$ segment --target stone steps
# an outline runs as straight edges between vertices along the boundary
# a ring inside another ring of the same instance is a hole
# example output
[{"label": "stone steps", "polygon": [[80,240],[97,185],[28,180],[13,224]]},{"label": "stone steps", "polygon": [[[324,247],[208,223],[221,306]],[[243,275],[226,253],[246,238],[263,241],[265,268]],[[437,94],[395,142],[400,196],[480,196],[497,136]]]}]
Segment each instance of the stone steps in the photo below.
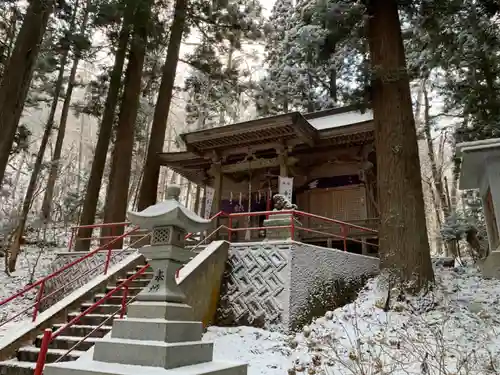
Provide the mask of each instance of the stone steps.
[{"label": "stone steps", "polygon": [[[149,272],[147,271],[137,276],[134,280],[148,279],[149,280],[154,276],[153,272]],[[137,271],[130,271],[126,273],[127,278],[128,278],[134,275]]]},{"label": "stone steps", "polygon": [[93,361],[87,361],[84,366],[78,362],[70,362],[62,364],[58,363],[50,366],[50,375],[108,375],[112,374],[117,375],[141,375],[145,374],[156,375],[247,375],[247,364],[236,364],[221,362],[211,362],[182,367],[181,368],[166,370],[162,368],[157,368],[147,367],[147,373],[145,367],[134,365],[119,366],[115,363],[109,363]]},{"label": "stone steps", "polygon": [[[97,326],[101,324],[101,323],[110,325],[112,321],[113,320],[108,318],[110,318],[110,314],[89,313],[82,317],[78,320],[78,324],[82,325]],[[81,313],[79,312],[73,312],[68,314],[68,321],[76,317]],[[117,308],[120,306],[116,306]]]},{"label": "stone steps", "polygon": [[[67,354],[67,349],[59,349],[49,348],[47,352],[46,363],[53,363],[63,355],[65,354],[64,361],[73,361],[79,358],[85,351],[74,350]],[[35,346],[27,346],[20,348],[17,352],[17,360],[24,362],[36,362],[38,358],[39,352],[39,348]]]},{"label": "stone steps", "polygon": [[[133,296],[137,295],[143,288],[142,286],[131,286],[127,288],[129,289],[128,290],[127,294]],[[105,293],[109,293],[111,291],[116,287],[114,286],[107,286],[106,289]],[[116,292],[116,295],[123,295],[123,289],[124,291],[123,287],[122,289]]]},{"label": "stone steps", "polygon": [[[49,348],[58,349],[63,349],[68,350],[74,346],[78,344],[78,346],[74,348],[81,351],[85,351],[89,349],[94,345],[95,341],[99,339],[99,337],[89,337],[84,340],[81,343],[82,337],[76,336],[58,336],[50,343]],[[35,344],[36,347],[40,347],[43,335],[39,335],[36,339]]]},{"label": "stone steps", "polygon": [[[90,335],[89,337],[102,337],[108,333],[111,329],[111,325],[104,325],[98,328],[93,325],[84,325],[76,324],[64,330],[64,335],[76,337],[84,337]],[[57,324],[52,328],[55,330],[61,328],[66,324]]]},{"label": "stone steps", "polygon": [[[116,295],[106,301],[101,305],[95,308],[92,313],[82,317],[77,323],[67,328],[50,343],[46,363],[53,363],[77,344],[75,348],[60,361],[64,362],[73,361],[79,358],[81,354],[93,347],[96,341],[110,332],[115,317],[108,319],[113,313],[120,309],[122,301],[122,292],[118,291]],[[38,356],[43,337],[40,333],[31,344],[17,350],[14,358],[0,362],[0,375],[32,375]],[[107,293],[124,281],[126,277],[134,275],[144,265],[138,265],[134,271],[129,271],[114,283],[107,286],[104,293],[97,293],[88,301],[82,302],[78,308],[68,313],[67,318],[68,322],[90,307]],[[149,271],[140,275],[129,284],[129,288],[127,301],[129,301],[147,285],[153,276],[153,272]],[[61,323],[52,325],[53,332],[66,325]],[[78,344],[86,335],[91,335],[79,344]],[[97,327],[105,321],[102,327]]]},{"label": "stone steps", "polygon": [[[147,279],[135,279],[131,281],[128,283],[129,287],[143,287],[147,286],[150,280],[149,278]],[[119,284],[125,281],[127,279],[120,279],[116,282]]]},{"label": "stone steps", "polygon": [[[121,306],[123,295],[122,297],[121,291],[117,294],[115,294],[106,299],[105,303],[108,304],[112,305],[116,305],[117,307]],[[99,293],[94,296],[94,301],[92,302],[97,302],[105,296],[105,293]],[[126,298],[128,302],[129,301],[134,297],[129,294],[128,294]]]},{"label": "stone steps", "polygon": [[36,363],[32,362],[25,362],[17,360],[17,358],[13,358],[2,362],[0,362],[0,375],[33,375]]},{"label": "stone steps", "polygon": [[[110,304],[104,303],[96,307],[93,311],[93,313],[98,314],[112,314],[118,310],[119,308],[120,310],[121,305],[115,304]],[[81,312],[85,311],[87,309],[92,306],[92,302],[86,302],[81,304]]]}]

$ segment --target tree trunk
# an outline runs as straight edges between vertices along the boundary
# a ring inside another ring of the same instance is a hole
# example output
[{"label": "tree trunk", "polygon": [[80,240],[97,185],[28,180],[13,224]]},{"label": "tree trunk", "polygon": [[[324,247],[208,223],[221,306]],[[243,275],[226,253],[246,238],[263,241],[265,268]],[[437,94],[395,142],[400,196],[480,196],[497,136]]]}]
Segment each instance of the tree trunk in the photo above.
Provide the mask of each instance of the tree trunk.
[{"label": "tree trunk", "polygon": [[146,160],[139,197],[138,205],[138,209],[142,210],[156,203],[160,166],[157,159],[157,154],[162,151],[165,137],[167,123],[172,97],[176,72],[183,32],[185,27],[185,23],[188,0],[177,0],[175,5],[174,18],[170,30],[170,38],[167,53],[167,57],[164,65],[161,84],[156,104]]},{"label": "tree trunk", "polygon": [[[95,217],[102,181],[110,141],[112,133],[116,107],[118,100],[121,85],[121,81],[130,33],[130,29],[134,14],[134,4],[131,2],[127,4],[120,34],[108,91],[102,120],[100,125],[98,139],[94,153],[94,157],[89,178],[87,185],[85,198],[80,219],[80,225],[90,225],[94,224]],[[78,240],[78,238],[90,238],[92,234],[92,229],[85,229],[78,229],[77,239],[75,247],[77,251],[89,251],[91,242],[90,240]]]},{"label": "tree trunk", "polygon": [[15,204],[16,200],[16,193],[18,188],[20,184],[20,178],[26,161],[27,153],[28,152],[22,152],[21,160],[20,160],[19,164],[14,180],[13,189],[11,194],[13,203]]},{"label": "tree trunk", "polygon": [[81,178],[82,170],[83,148],[83,134],[85,127],[85,115],[81,114],[80,125],[79,137],[78,156],[77,162],[76,183],[76,190],[80,195],[81,189]]},{"label": "tree trunk", "polygon": [[[51,164],[46,190],[44,196],[42,207],[42,218],[46,221],[50,220],[54,189],[58,176],[59,163],[61,158],[62,148],[65,136],[66,126],[74,87],[75,83],[75,79],[81,55],[81,51],[76,51],[68,82],[68,84],[60,118],[60,122]],[[81,34],[84,34],[86,30],[91,2],[92,1],[88,0],[84,12],[81,28]],[[70,35],[74,34],[74,30],[69,30]]]},{"label": "tree trunk", "polygon": [[[432,176],[437,195],[439,199],[436,205],[437,210],[436,215],[439,216],[441,211],[445,221],[450,214],[449,206],[447,201],[443,183],[442,168],[438,168],[432,135],[430,115],[430,104],[426,85],[426,81],[423,82],[422,88],[424,100],[424,124],[423,128],[426,141],[429,160],[430,160]],[[445,256],[450,256],[450,254],[456,255],[454,252],[454,246],[448,242],[445,247]],[[440,224],[444,220],[439,220]]]},{"label": "tree trunk", "polygon": [[31,81],[34,67],[44,33],[46,29],[49,17],[52,12],[54,4],[54,0],[32,0],[29,4],[22,26],[20,30],[11,56],[2,78],[0,85],[0,128],[2,132],[0,139],[0,183],[2,182],[8,162],[9,154],[13,144],[16,130],[21,116],[28,91]]},{"label": "tree trunk", "polygon": [[369,14],[368,31],[373,75],[372,82],[378,178],[378,189],[381,218],[379,233],[379,239],[381,258],[381,268],[393,276],[396,283],[410,292],[415,293],[428,287],[434,280],[427,233],[417,140],[410,93],[409,80],[406,69],[405,55],[396,0],[370,0],[368,7]]},{"label": "tree trunk", "polygon": [[3,44],[2,52],[2,56],[0,58],[0,64],[2,68],[0,72],[0,80],[3,76],[6,65],[11,55],[13,45],[14,45],[17,27],[18,12],[17,4],[14,3],[10,9],[10,14],[11,12],[10,18],[6,32],[6,36],[5,40]]},{"label": "tree trunk", "polygon": [[[10,254],[8,264],[9,268],[9,272],[15,272],[17,257],[20,250],[21,242],[24,232],[28,216],[30,210],[37,185],[38,178],[41,171],[46,148],[51,135],[56,111],[63,85],[65,68],[68,59],[69,49],[65,49],[61,57],[59,70],[57,79],[55,84],[54,95],[47,121],[38,152],[35,161],[24,199],[21,214],[19,218],[15,235],[9,251]],[[78,4],[77,2],[69,30],[74,30],[74,25]]]},{"label": "tree trunk", "polygon": [[424,128],[423,128],[426,141],[428,148],[428,156],[430,160],[431,164],[431,169],[432,175],[437,193],[438,193],[439,199],[445,218],[449,216],[449,208],[447,203],[443,185],[442,176],[438,168],[435,154],[431,131],[430,115],[429,113],[430,109],[430,105],[427,90],[424,83],[423,91],[424,97]]},{"label": "tree trunk", "polygon": [[[123,94],[112,157],[110,184],[113,188],[108,190],[107,203],[105,209],[110,214],[105,218],[105,222],[125,222],[128,203],[128,194],[131,170],[134,141],[134,130],[139,104],[142,82],[142,74],[146,51],[149,21],[151,9],[151,0],[143,0],[138,4],[134,19],[134,31],[129,54]],[[113,234],[118,236],[123,234],[123,227],[116,227]],[[123,247],[123,240],[114,242],[112,248],[119,248]]]}]

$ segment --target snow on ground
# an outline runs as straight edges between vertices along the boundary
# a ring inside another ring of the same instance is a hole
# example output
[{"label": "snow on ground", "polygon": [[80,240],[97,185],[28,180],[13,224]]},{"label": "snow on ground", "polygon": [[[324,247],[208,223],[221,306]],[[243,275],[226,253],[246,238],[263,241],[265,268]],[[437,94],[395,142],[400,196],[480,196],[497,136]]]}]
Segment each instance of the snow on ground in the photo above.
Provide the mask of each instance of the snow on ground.
[{"label": "snow on ground", "polygon": [[289,364],[288,356],[291,351],[287,346],[285,341],[286,336],[282,334],[249,327],[236,327],[232,328],[210,327],[202,340],[214,342],[214,360],[219,361],[238,362],[249,363],[249,368],[248,375],[281,375],[285,374]]},{"label": "snow on ground", "polygon": [[500,373],[500,339],[498,335],[500,328],[500,280],[484,280],[474,267],[450,269],[436,268],[437,287],[434,292],[425,296],[393,302],[392,311],[385,313],[383,309],[387,295],[378,288],[377,279],[371,282],[354,303],[328,313],[314,322],[290,340],[291,346],[295,348],[291,358],[290,374],[306,371],[310,374],[389,374],[393,375],[422,374],[446,374],[483,375]]},{"label": "snow on ground", "polygon": [[297,334],[289,335],[246,327],[228,328],[210,327],[203,340],[215,341],[215,359],[249,363],[249,375],[306,374],[345,375],[372,375],[377,374],[406,375],[410,374],[431,375],[477,375],[500,374],[500,339],[497,334],[500,329],[500,280],[484,280],[473,266],[453,269],[436,268],[437,287],[434,292],[425,296],[397,301],[393,298],[392,311],[385,313],[383,309],[387,295],[379,285],[379,279],[372,280],[353,303],[331,312],[313,322]]},{"label": "snow on ground", "polygon": [[[214,342],[214,360],[247,363],[249,367],[248,375],[309,374],[340,375],[373,375],[377,374],[406,375],[410,374],[431,375],[477,375],[500,374],[500,280],[484,280],[476,268],[471,266],[451,269],[436,268],[437,286],[433,292],[417,298],[391,298],[391,309],[387,314],[383,309],[387,295],[378,278],[371,281],[361,293],[355,302],[328,313],[317,319],[298,333],[289,335],[248,327],[236,327],[230,328],[210,327],[202,339]],[[31,249],[20,258],[19,269],[13,278],[0,275],[0,282],[7,287],[1,289],[1,296],[9,295],[27,282],[29,264],[33,264],[36,249]],[[51,255],[45,255],[37,272],[41,274],[51,259]],[[19,311],[23,305],[15,305]]]},{"label": "snow on ground", "polygon": [[[5,258],[0,258],[1,265],[0,268],[0,300],[7,298],[26,287],[30,281],[36,281],[48,273],[49,266],[55,258],[56,252],[62,250],[50,248],[41,249],[32,247],[25,247],[19,255],[17,262],[16,271],[9,276],[5,273],[3,263]],[[38,287],[20,296],[0,307],[0,337],[2,337],[4,332],[20,321],[27,319],[27,315],[23,314],[16,318],[11,322],[2,325],[2,323],[26,309],[34,303]],[[33,280],[30,279],[34,269]],[[31,308],[28,313],[32,312]]]}]

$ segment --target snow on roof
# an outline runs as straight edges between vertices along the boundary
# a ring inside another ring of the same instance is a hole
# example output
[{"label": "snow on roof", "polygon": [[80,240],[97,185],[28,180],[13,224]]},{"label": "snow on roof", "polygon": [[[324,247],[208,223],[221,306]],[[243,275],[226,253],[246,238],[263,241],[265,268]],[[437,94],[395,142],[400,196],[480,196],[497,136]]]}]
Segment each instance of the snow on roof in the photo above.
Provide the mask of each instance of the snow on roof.
[{"label": "snow on roof", "polygon": [[336,113],[329,115],[313,118],[306,119],[312,126],[318,130],[331,129],[354,124],[373,120],[373,110],[368,109],[363,112],[356,110],[340,113]]}]

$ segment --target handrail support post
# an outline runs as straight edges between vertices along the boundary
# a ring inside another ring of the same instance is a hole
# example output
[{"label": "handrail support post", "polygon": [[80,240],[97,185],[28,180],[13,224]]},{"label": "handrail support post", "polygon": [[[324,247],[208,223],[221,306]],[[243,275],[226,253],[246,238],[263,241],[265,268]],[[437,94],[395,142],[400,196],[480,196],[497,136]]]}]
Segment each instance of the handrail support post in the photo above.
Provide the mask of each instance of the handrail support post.
[{"label": "handrail support post", "polygon": [[290,221],[291,219],[290,226],[290,230],[291,240],[295,240],[295,225],[294,214],[290,215]]},{"label": "handrail support post", "polygon": [[341,230],[343,241],[344,252],[345,251],[347,251],[347,240],[346,235],[347,235],[345,226],[343,223],[341,226]]},{"label": "handrail support post", "polygon": [[108,247],[107,252],[105,265],[104,270],[104,275],[107,275],[108,270],[110,262],[112,249],[110,245],[108,245]]},{"label": "handrail support post", "polygon": [[34,375],[42,375],[46,360],[46,356],[48,351],[48,348],[52,338],[52,330],[50,329],[45,329],[44,331],[42,340],[38,356],[34,373]]},{"label": "handrail support post", "polygon": [[45,280],[43,280],[40,285],[39,290],[37,295],[36,304],[35,303],[32,319],[33,323],[36,319],[37,318],[40,307],[41,301],[43,296],[45,284]]},{"label": "handrail support post", "polygon": [[128,284],[124,285],[123,291],[121,304],[120,319],[124,319],[123,318],[125,314],[127,305],[128,289]]}]

